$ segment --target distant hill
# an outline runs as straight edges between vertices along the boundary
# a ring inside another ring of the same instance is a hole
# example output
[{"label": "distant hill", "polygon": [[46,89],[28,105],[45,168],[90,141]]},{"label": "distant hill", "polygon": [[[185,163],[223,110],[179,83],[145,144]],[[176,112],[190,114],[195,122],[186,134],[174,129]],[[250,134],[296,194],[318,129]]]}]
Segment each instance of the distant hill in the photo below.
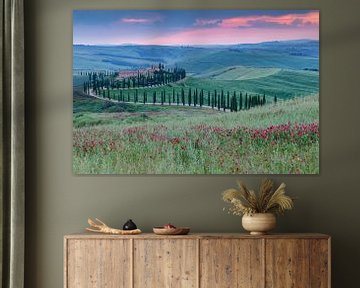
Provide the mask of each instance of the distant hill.
[{"label": "distant hill", "polygon": [[298,40],[294,41],[282,41],[266,42],[255,44],[244,44],[220,46],[175,46],[141,45],[99,46],[73,45],[73,68],[85,70],[104,70],[135,69],[156,64],[160,62],[168,66],[173,66],[177,65],[182,67],[192,74],[202,74],[236,65],[240,66],[266,68],[278,68],[304,70],[317,70],[319,67],[319,41],[309,40]]},{"label": "distant hill", "polygon": [[315,40],[293,40],[291,41],[278,41],[264,42],[256,44],[240,44],[233,48],[242,50],[251,49],[254,51],[258,50],[263,51],[275,51],[279,53],[284,53],[295,56],[305,56],[319,58],[319,41]]}]

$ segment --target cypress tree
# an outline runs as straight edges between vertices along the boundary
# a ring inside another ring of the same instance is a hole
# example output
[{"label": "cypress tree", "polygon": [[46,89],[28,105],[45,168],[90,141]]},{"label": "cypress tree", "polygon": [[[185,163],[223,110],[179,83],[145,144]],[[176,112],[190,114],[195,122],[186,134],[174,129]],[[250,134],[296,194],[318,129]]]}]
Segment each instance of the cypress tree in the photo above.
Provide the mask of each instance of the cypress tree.
[{"label": "cypress tree", "polygon": [[197,105],[198,99],[198,91],[196,87],[196,90],[194,92],[194,107],[198,106]]},{"label": "cypress tree", "polygon": [[188,101],[188,105],[191,106],[191,101],[192,103],[191,99],[192,101],[191,96],[192,98],[191,92],[191,88],[189,88]]},{"label": "cypress tree", "polygon": [[224,108],[225,105],[224,104],[225,100],[224,102],[224,92],[222,89],[221,91],[220,106],[220,108]]},{"label": "cypress tree", "polygon": [[182,87],[181,94],[181,100],[184,107],[185,105],[185,95],[184,90]]},{"label": "cypress tree", "polygon": [[176,95],[176,100],[178,106],[179,104],[179,92],[177,92]]},{"label": "cypress tree", "polygon": [[237,102],[236,92],[235,90],[233,95],[234,99],[233,102],[234,107],[233,108],[236,113],[238,111]]},{"label": "cypress tree", "polygon": [[230,94],[228,90],[227,93],[227,103],[226,107],[229,108],[230,102]]},{"label": "cypress tree", "polygon": [[199,106],[202,107],[202,90],[200,90],[199,95]]},{"label": "cypress tree", "polygon": [[274,102],[276,105],[277,101],[277,96],[275,94],[274,98]]},{"label": "cypress tree", "polygon": [[234,97],[235,95],[234,100],[234,104],[235,112],[239,111],[238,107],[238,103],[236,93],[234,90]]},{"label": "cypress tree", "polygon": [[244,109],[248,109],[248,96],[246,92],[245,98]]},{"label": "cypress tree", "polygon": [[224,112],[226,111],[226,99],[225,95],[223,95],[222,104]]},{"label": "cypress tree", "polygon": [[263,94],[263,98],[262,103],[264,106],[266,103],[266,101],[265,94]]},{"label": "cypress tree", "polygon": [[220,110],[222,102],[222,98],[221,96],[222,96],[223,96],[223,93],[221,93],[221,95],[220,97],[220,94],[218,97],[217,101],[218,103],[217,102],[218,106],[219,107],[217,107],[220,112]]},{"label": "cypress tree", "polygon": [[242,94],[240,91],[239,105],[239,111],[242,110],[243,102]]},{"label": "cypress tree", "polygon": [[208,91],[208,100],[207,98],[208,102],[208,106],[210,107],[211,103],[211,98],[210,91]]},{"label": "cypress tree", "polygon": [[215,89],[214,100],[214,106],[217,106],[217,92]]},{"label": "cypress tree", "polygon": [[199,106],[202,107],[202,95],[203,91],[202,88],[199,92],[198,101]]},{"label": "cypress tree", "polygon": [[97,76],[96,72],[93,73],[92,82],[93,80],[92,84],[95,89],[96,89]]},{"label": "cypress tree", "polygon": [[154,91],[153,94],[153,103],[155,106],[156,100],[156,91]]}]

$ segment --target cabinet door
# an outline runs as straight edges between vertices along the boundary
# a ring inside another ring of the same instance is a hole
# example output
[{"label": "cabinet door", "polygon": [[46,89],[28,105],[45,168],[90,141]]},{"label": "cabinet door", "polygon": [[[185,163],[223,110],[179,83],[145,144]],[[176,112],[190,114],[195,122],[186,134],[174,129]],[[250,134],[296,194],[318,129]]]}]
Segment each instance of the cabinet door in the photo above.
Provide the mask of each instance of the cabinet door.
[{"label": "cabinet door", "polygon": [[330,240],[326,239],[312,239],[310,242],[310,288],[326,288],[330,287],[330,272],[331,268],[330,257]]},{"label": "cabinet door", "polygon": [[66,256],[67,260],[67,267],[65,281],[65,287],[70,288],[127,288],[131,287],[131,249],[130,240],[115,240],[101,239],[97,240],[93,239],[86,239],[82,240],[70,239],[67,242]]},{"label": "cabinet door", "polygon": [[309,240],[305,239],[266,239],[266,288],[286,288],[290,287],[295,288],[300,288],[309,287],[309,277],[310,265],[309,258]]},{"label": "cabinet door", "polygon": [[134,288],[172,288],[176,287],[183,288],[188,288],[197,287],[197,277],[198,273],[197,264],[197,245],[198,241],[193,239],[140,239],[134,241]]},{"label": "cabinet door", "polygon": [[200,241],[200,287],[206,288],[210,287],[215,288],[262,288],[264,284],[263,241],[259,239],[204,239]]}]

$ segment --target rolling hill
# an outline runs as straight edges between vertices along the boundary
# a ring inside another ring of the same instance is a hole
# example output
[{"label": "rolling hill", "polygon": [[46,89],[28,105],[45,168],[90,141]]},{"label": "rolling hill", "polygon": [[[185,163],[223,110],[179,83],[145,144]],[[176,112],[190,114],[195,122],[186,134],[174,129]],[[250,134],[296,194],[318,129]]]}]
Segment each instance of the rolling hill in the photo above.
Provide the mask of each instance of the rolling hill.
[{"label": "rolling hill", "polygon": [[156,65],[161,62],[168,66],[178,65],[183,67],[191,73],[197,73],[237,65],[251,67],[262,67],[296,69],[318,69],[319,63],[319,42],[311,40],[301,40],[297,41],[267,42],[256,44],[249,44],[218,46],[171,46],[147,45],[94,46],[80,45],[73,45],[73,66],[74,70],[102,70],[134,69],[155,64]]},{"label": "rolling hill", "polygon": [[[219,90],[261,94],[278,97],[284,99],[300,96],[315,94],[319,93],[319,42],[311,40],[298,40],[294,41],[278,41],[253,44],[229,45],[187,46],[133,45],[106,46],[73,45],[73,63],[74,71],[93,71],[106,70],[117,71],[121,69],[136,69],[162,63],[168,68],[178,66],[186,69],[187,77],[179,82],[160,87],[147,88],[151,91],[159,91],[164,89],[171,94],[173,88],[179,89],[186,87],[191,87],[210,91]],[[79,75],[74,75],[74,85],[79,84]]]}]

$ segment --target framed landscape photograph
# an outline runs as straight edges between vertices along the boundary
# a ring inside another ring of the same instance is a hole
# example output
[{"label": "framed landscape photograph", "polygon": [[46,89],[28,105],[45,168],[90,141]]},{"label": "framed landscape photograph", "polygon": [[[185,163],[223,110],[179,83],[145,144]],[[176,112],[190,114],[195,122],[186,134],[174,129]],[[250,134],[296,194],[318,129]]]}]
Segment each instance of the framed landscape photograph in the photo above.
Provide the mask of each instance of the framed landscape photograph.
[{"label": "framed landscape photograph", "polygon": [[319,11],[309,10],[77,10],[73,12],[73,173],[78,174],[319,174]]}]

